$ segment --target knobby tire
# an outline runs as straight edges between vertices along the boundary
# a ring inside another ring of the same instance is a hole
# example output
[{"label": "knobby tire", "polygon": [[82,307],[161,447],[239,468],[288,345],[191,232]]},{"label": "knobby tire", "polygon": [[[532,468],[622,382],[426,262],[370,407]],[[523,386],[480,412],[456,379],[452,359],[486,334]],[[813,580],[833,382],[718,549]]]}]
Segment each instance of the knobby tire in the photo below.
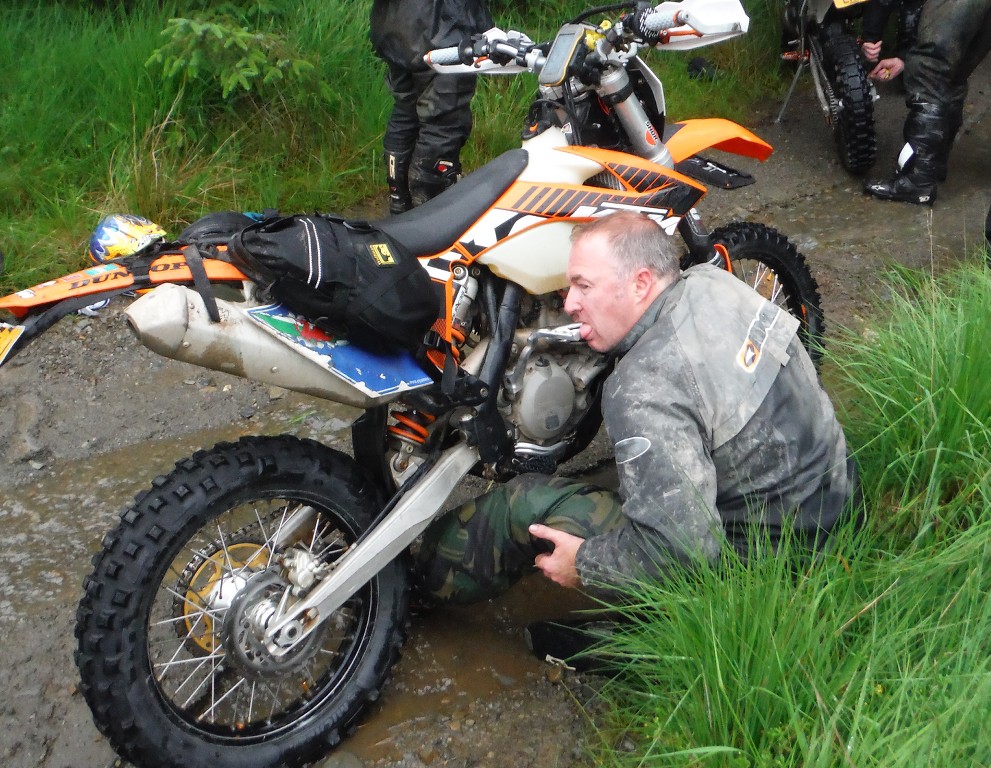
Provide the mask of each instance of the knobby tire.
[{"label": "knobby tire", "polygon": [[825,327],[818,286],[804,257],[784,235],[765,225],[747,222],[735,222],[717,229],[711,235],[712,244],[725,246],[734,274],[767,299],[784,308],[800,320],[799,336],[814,361],[818,363],[823,351]]},{"label": "knobby tire", "polygon": [[170,474],[158,477],[122,514],[118,527],[106,536],[77,611],[75,659],[81,675],[83,693],[99,729],[122,757],[144,768],[256,768],[298,766],[324,756],[348,734],[378,694],[400,652],[408,603],[407,568],[400,558],[392,562],[285,656],[269,656],[248,630],[254,608],[274,605],[285,592],[283,553],[319,554],[321,563],[333,560],[369,526],[380,505],[377,492],[351,458],[313,441],[281,436],[244,438],[235,443],[223,443],[178,462]]},{"label": "knobby tire", "polygon": [[870,169],[875,164],[877,153],[877,142],[872,89],[857,42],[852,35],[844,32],[828,35],[823,43],[824,62],[834,94],[837,110],[833,118],[833,130],[841,163],[851,173],[860,175]]}]

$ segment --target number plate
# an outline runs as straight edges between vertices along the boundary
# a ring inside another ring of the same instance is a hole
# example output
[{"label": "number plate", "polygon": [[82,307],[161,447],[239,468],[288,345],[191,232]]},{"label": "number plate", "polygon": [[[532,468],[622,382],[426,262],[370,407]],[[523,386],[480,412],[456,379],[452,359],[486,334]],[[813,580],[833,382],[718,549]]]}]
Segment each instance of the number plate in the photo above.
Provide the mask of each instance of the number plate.
[{"label": "number plate", "polygon": [[13,326],[6,323],[0,323],[0,366],[5,361],[17,341],[26,329],[22,326]]},{"label": "number plate", "polygon": [[839,9],[841,9],[867,1],[868,0],[833,0],[833,4]]}]

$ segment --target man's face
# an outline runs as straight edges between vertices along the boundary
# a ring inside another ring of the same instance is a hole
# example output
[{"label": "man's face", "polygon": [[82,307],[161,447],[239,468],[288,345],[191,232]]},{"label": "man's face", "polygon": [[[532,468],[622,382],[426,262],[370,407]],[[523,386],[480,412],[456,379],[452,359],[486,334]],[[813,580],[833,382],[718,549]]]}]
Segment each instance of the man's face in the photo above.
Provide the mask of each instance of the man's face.
[{"label": "man's face", "polygon": [[594,351],[606,352],[618,344],[638,320],[643,310],[637,299],[636,281],[633,275],[623,278],[619,277],[605,234],[595,233],[582,238],[572,246],[568,266],[569,288],[564,308],[575,321],[581,323],[580,335]]}]

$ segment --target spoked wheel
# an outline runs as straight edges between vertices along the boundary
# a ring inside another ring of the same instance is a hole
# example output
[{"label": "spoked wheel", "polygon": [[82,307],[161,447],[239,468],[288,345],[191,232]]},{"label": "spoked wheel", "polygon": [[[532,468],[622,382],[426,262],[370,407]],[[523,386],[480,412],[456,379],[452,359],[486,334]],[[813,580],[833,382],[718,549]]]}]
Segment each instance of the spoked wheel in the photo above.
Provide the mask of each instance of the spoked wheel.
[{"label": "spoked wheel", "polygon": [[831,123],[841,163],[850,173],[863,174],[875,164],[877,152],[877,141],[874,115],[873,90],[856,39],[845,31],[828,35],[823,43],[822,52],[828,84],[833,92],[829,94]]},{"label": "spoked wheel", "polygon": [[377,695],[400,651],[407,601],[407,574],[403,563],[395,560],[306,636],[303,622],[288,625],[274,638],[265,638],[265,629],[296,592],[321,574],[366,530],[379,506],[377,495],[352,460],[315,442],[284,436],[246,439],[194,454],[135,500],[96,558],[77,613],[78,664],[84,693],[98,727],[122,756],[139,766],[226,768],[297,766],[323,756],[346,735]]},{"label": "spoked wheel", "polygon": [[768,300],[786,309],[800,320],[799,336],[814,361],[818,362],[821,357],[825,327],[818,286],[803,256],[787,238],[775,230],[760,224],[739,222],[714,230],[711,237],[713,244],[725,248],[734,274]]}]

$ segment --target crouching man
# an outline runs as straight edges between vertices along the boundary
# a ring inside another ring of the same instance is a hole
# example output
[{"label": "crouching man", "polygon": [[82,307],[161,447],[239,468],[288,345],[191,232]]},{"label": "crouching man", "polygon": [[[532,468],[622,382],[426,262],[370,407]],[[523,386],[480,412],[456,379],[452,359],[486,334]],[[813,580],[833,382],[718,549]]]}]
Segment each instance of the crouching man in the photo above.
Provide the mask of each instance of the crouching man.
[{"label": "crouching man", "polygon": [[661,577],[672,564],[716,559],[726,540],[744,555],[754,525],[775,544],[787,529],[811,548],[821,548],[843,516],[857,512],[850,502],[858,483],[835,412],[797,335],[798,320],[722,269],[703,265],[680,272],[676,243],[653,222],[640,214],[621,212],[575,227],[568,267],[569,289],[565,305],[589,346],[616,359],[602,396],[603,421],[613,446],[619,479],[619,493],[564,478],[524,475],[446,515],[427,530],[420,558],[422,587],[435,598],[466,603],[495,596],[535,567],[559,585],[601,594],[633,577]]}]

